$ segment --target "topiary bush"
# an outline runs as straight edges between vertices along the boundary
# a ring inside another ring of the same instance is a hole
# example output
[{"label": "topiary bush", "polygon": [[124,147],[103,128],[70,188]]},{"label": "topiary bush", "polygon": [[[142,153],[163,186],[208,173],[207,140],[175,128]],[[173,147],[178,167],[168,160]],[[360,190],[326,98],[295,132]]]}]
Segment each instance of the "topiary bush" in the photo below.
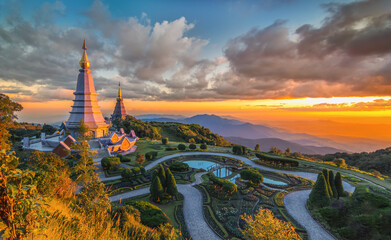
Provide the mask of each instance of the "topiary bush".
[{"label": "topiary bush", "polygon": [[186,145],[184,144],[180,144],[177,146],[178,150],[182,151],[186,150]]},{"label": "topiary bush", "polygon": [[136,202],[131,202],[131,206],[135,207],[140,212],[141,222],[146,225],[150,227],[155,228],[169,221],[161,209],[154,205],[148,202],[144,201],[134,201]]},{"label": "topiary bush", "polygon": [[197,148],[196,144],[193,144],[193,143],[189,145],[189,149],[191,150],[195,150]]},{"label": "topiary bush", "polygon": [[201,144],[200,147],[200,149],[205,150],[209,149],[207,148],[209,147],[205,144]]},{"label": "topiary bush", "polygon": [[168,138],[162,138],[161,141],[162,139],[162,144],[165,145],[167,145],[169,142]]},{"label": "topiary bush", "polygon": [[174,162],[169,166],[170,170],[178,172],[188,171],[189,169],[189,165],[187,163],[179,162]]},{"label": "topiary bush", "polygon": [[118,169],[121,162],[119,157],[104,157],[101,161],[102,168],[105,170],[116,169]]},{"label": "topiary bush", "polygon": [[149,161],[155,160],[158,154],[158,152],[154,151],[152,151],[145,154],[145,158],[148,162]]},{"label": "topiary bush", "polygon": [[173,151],[178,149],[175,147],[168,147],[167,146],[166,151]]},{"label": "topiary bush", "polygon": [[254,168],[248,168],[250,169],[245,169],[241,170],[240,175],[242,179],[247,180],[248,180],[250,184],[255,185],[259,185],[262,181],[263,183],[263,177],[259,171]]}]

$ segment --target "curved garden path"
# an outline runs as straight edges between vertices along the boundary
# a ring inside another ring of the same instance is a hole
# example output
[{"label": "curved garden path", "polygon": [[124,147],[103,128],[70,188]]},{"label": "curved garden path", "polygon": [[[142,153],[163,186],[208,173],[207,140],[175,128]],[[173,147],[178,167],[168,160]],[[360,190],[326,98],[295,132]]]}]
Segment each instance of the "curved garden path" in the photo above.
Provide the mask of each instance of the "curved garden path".
[{"label": "curved garden path", "polygon": [[[207,172],[202,173],[197,173],[195,176],[196,182],[192,184],[177,184],[178,191],[184,196],[184,204],[183,209],[185,222],[189,232],[190,236],[195,240],[199,239],[202,240],[220,240],[221,238],[217,236],[214,232],[209,226],[205,220],[203,214],[203,203],[202,194],[195,188],[191,186],[202,182],[201,176]],[[128,192],[108,198],[112,201],[117,201],[121,199],[125,199],[130,198],[149,193],[149,188],[144,188]]]},{"label": "curved garden path", "polygon": [[[210,228],[203,217],[202,200],[202,194],[197,190],[191,186],[195,184],[178,184],[178,191],[184,195],[184,212],[185,222],[188,228],[189,232],[193,239],[197,240],[214,239],[220,239]],[[302,190],[287,194],[284,199],[285,206],[289,214],[306,229],[310,239],[335,239],[332,235],[322,228],[311,216],[306,207],[306,202],[310,194],[310,190]],[[202,152],[186,152],[165,156],[147,165],[144,169],[148,170],[165,161],[178,156],[201,155],[207,155],[228,157],[243,161],[245,163],[253,167],[269,171],[290,174],[316,181],[317,175],[316,173],[305,172],[297,171],[279,170],[256,164],[250,159],[240,156],[224,153]],[[148,188],[136,190],[111,197],[110,198],[111,201],[116,201],[122,199],[130,198],[150,192]],[[354,186],[344,181],[343,184],[346,191],[350,192],[354,192]],[[202,183],[201,175],[206,173],[196,173],[196,184]]]}]

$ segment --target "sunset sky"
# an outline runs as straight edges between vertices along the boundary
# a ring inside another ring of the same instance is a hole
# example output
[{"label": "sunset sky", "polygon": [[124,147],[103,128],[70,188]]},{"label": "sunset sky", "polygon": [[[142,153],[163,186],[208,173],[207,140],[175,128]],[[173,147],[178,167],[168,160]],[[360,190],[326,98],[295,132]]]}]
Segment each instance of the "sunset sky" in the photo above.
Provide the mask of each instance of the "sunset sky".
[{"label": "sunset sky", "polygon": [[24,109],[19,115],[22,121],[51,123],[66,120],[70,111],[78,73],[82,42],[86,39],[88,54],[100,105],[105,116],[109,116],[114,108],[118,82],[120,81],[128,113],[133,115],[148,114],[170,114],[186,116],[206,113],[232,117],[250,122],[332,138],[347,137],[367,138],[391,142],[391,0],[354,1],[310,0],[278,0],[238,1],[232,0],[162,1],[11,1],[0,1],[0,92],[23,104]]}]

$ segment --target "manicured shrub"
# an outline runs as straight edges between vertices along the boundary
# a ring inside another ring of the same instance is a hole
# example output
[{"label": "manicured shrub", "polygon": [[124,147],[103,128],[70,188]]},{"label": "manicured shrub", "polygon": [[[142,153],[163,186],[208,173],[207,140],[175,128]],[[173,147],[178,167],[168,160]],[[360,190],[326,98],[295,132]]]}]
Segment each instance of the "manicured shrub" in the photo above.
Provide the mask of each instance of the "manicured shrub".
[{"label": "manicured shrub", "polygon": [[247,154],[247,148],[244,146],[236,145],[234,146],[233,146],[232,150],[234,154],[240,155],[244,155]]},{"label": "manicured shrub", "polygon": [[145,154],[145,158],[147,161],[151,161],[155,159],[156,159],[158,153],[156,151],[153,151],[149,152]]},{"label": "manicured shrub", "polygon": [[200,149],[205,150],[209,149],[207,148],[209,147],[205,144],[201,144],[200,147]]},{"label": "manicured shrub", "polygon": [[317,180],[309,196],[309,204],[310,206],[322,208],[330,205],[330,196],[327,187],[327,182],[324,177],[323,173],[319,173]]},{"label": "manicured shrub", "polygon": [[166,191],[169,195],[174,196],[178,195],[176,194],[178,193],[175,179],[169,168],[166,168],[166,185],[167,183]]},{"label": "manicured shrub", "polygon": [[195,150],[197,148],[196,144],[193,144],[193,143],[189,145],[189,149],[191,150]]},{"label": "manicured shrub", "polygon": [[168,138],[162,138],[162,144],[167,145],[169,142]]},{"label": "manicured shrub", "polygon": [[257,143],[254,149],[256,151],[261,151],[260,145],[258,144]]},{"label": "manicured shrub", "polygon": [[166,174],[164,169],[162,165],[160,164],[158,168],[158,176],[160,179],[160,181],[163,187],[163,189],[165,189],[166,183]]},{"label": "manicured shrub", "polygon": [[249,184],[258,185],[262,182],[263,182],[263,177],[259,171],[253,168],[249,168],[251,169],[245,169],[241,170],[240,175],[242,179],[247,180],[251,183]]},{"label": "manicured shrub", "polygon": [[272,156],[261,153],[256,153],[256,157],[259,158],[260,161],[270,163],[268,164],[276,165],[280,165],[292,167],[296,167],[299,166],[299,162],[293,159],[289,158],[285,158],[278,156]]},{"label": "manicured shrub", "polygon": [[159,177],[158,174],[157,170],[155,170],[150,187],[150,193],[154,202],[160,202],[162,199],[164,194],[164,190]]},{"label": "manicured shrub", "polygon": [[154,205],[148,202],[144,201],[134,201],[136,202],[131,202],[131,205],[137,209],[140,213],[141,222],[146,225],[150,227],[155,228],[159,226],[168,222],[167,218],[161,209]]},{"label": "manicured shrub", "polygon": [[338,167],[345,168],[347,166],[344,159],[342,158],[337,158],[333,161]]},{"label": "manicured shrub", "polygon": [[129,181],[133,179],[134,179],[135,175],[132,169],[129,169],[128,168],[124,169],[121,173],[121,177],[126,181]]},{"label": "manicured shrub", "polygon": [[121,158],[115,157],[104,157],[101,161],[102,168],[105,170],[116,169],[118,169],[119,165],[121,164],[120,159]]},{"label": "manicured shrub", "polygon": [[119,157],[121,162],[130,162],[131,160],[131,156],[129,155],[124,155],[126,156],[119,154],[118,153],[118,157]]},{"label": "manicured shrub", "polygon": [[168,147],[167,146],[166,151],[173,151],[178,149],[175,147]]},{"label": "manicured shrub", "polygon": [[179,162],[172,162],[174,163],[170,164],[169,168],[174,171],[181,172],[190,170],[189,169],[189,165],[187,163]]},{"label": "manicured shrub", "polygon": [[182,151],[186,150],[186,145],[184,144],[180,144],[177,146],[178,150]]},{"label": "manicured shrub", "polygon": [[344,188],[342,182],[342,177],[340,173],[338,172],[337,171],[335,178],[335,185],[337,192],[337,196],[338,200],[339,198],[344,196]]},{"label": "manicured shrub", "polygon": [[323,169],[322,172],[326,181],[327,190],[330,197],[334,196],[333,195],[329,180],[329,171],[327,169]]},{"label": "manicured shrub", "polygon": [[329,181],[331,189],[333,194],[332,197],[334,198],[338,198],[338,195],[337,190],[335,185],[335,181],[333,171],[330,170],[329,173]]},{"label": "manicured shrub", "polygon": [[231,195],[236,192],[237,192],[237,186],[233,183],[226,179],[219,178],[217,177],[212,173],[207,175],[209,176],[209,178],[214,186],[214,190],[220,195],[227,196]]}]

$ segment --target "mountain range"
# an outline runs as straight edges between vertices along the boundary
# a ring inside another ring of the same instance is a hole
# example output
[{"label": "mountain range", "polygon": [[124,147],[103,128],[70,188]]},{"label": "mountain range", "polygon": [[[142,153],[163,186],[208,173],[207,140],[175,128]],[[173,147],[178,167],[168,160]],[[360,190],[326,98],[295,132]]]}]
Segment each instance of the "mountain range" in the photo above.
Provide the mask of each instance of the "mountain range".
[{"label": "mountain range", "polygon": [[349,151],[348,149],[341,147],[339,143],[334,142],[329,139],[325,139],[302,133],[291,133],[278,129],[262,125],[257,125],[229,118],[222,117],[215,115],[210,115],[204,114],[202,115],[196,115],[188,118],[179,116],[178,118],[173,118],[172,116],[156,115],[145,115],[137,116],[140,120],[147,121],[170,122],[177,122],[189,124],[199,124],[224,137],[231,142],[243,145],[253,148],[258,142],[263,150],[268,150],[273,146],[277,147],[284,150],[289,146],[293,152],[299,152],[309,154],[323,154]]}]

